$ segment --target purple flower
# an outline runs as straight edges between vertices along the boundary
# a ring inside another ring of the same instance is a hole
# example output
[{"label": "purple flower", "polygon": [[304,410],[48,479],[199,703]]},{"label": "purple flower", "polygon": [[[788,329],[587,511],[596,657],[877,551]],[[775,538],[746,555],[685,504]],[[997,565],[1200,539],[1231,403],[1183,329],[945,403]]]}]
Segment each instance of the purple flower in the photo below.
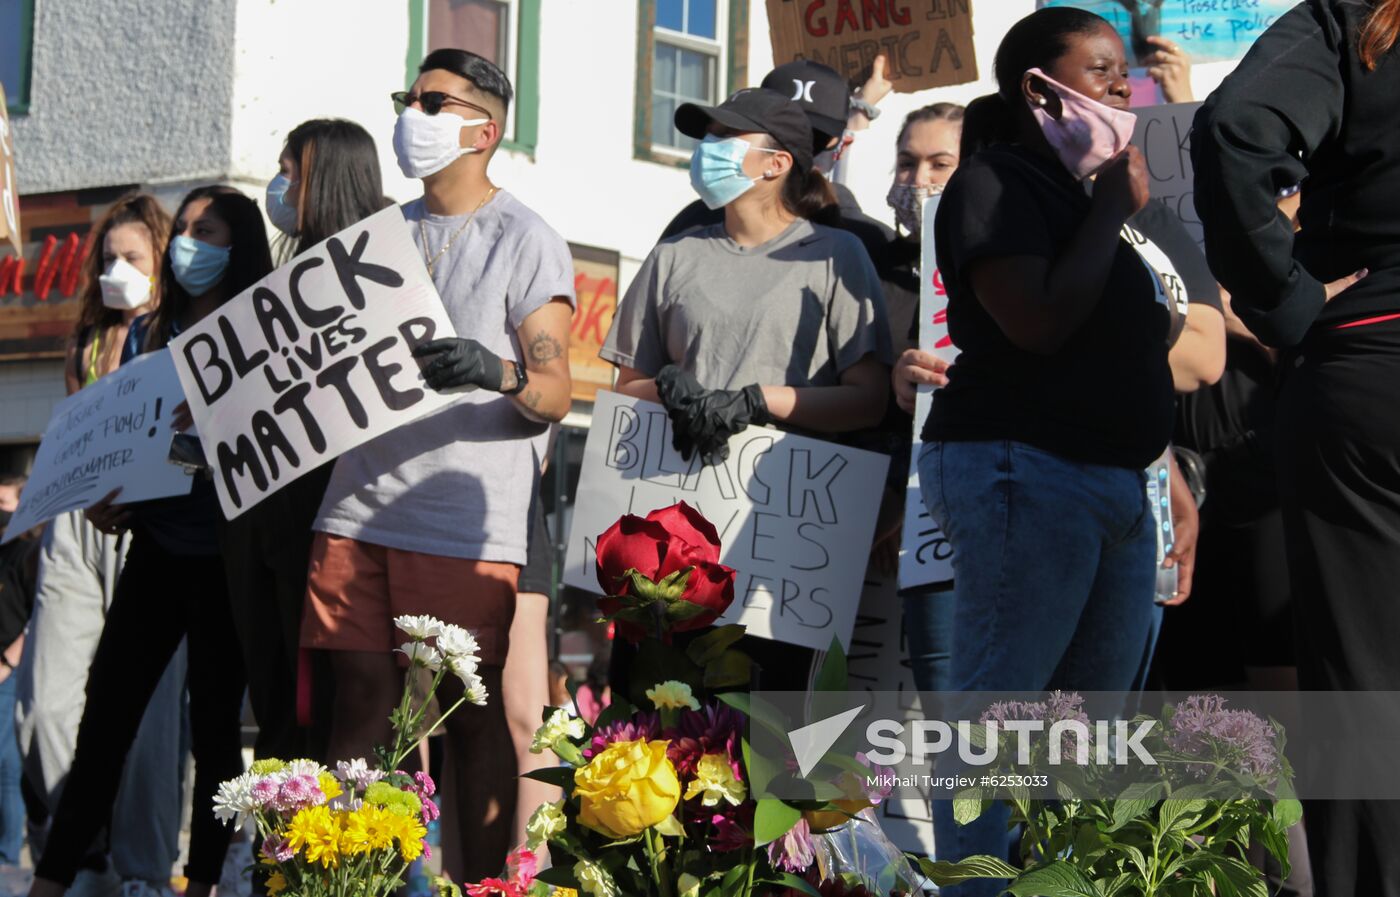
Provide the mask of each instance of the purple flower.
[{"label": "purple flower", "polygon": [[[1003,724],[1009,721],[1044,721],[1046,733],[1058,721],[1076,721],[1084,725],[1085,731],[1092,731],[1091,722],[1083,708],[1084,698],[1077,693],[1055,690],[1045,701],[1037,702],[1006,701],[991,704],[981,716],[979,721]],[[1076,757],[1081,740],[1081,735],[1071,731],[1061,733],[1061,755],[1067,757]]]},{"label": "purple flower", "polygon": [[808,822],[803,817],[783,837],[772,842],[768,846],[769,859],[774,869],[796,873],[805,872],[815,861],[814,847]]},{"label": "purple flower", "polygon": [[428,797],[421,797],[421,818],[424,825],[428,825],[439,817],[440,811],[436,803]]},{"label": "purple flower", "polygon": [[317,805],[325,801],[317,780],[307,775],[296,775],[288,779],[280,788],[275,803],[277,809],[286,812]]},{"label": "purple flower", "polygon": [[736,779],[743,780],[741,740],[745,719],[742,714],[726,705],[708,705],[698,711],[683,711],[671,736],[672,742],[668,749],[668,755],[681,778],[693,776],[696,765],[705,754],[722,753],[728,758]]},{"label": "purple flower", "polygon": [[582,752],[585,759],[591,759],[595,754],[600,753],[610,745],[617,742],[641,740],[654,740],[660,736],[659,715],[654,712],[642,712],[634,715],[631,720],[618,720],[601,727],[595,728],[591,742]]},{"label": "purple flower", "polygon": [[[1218,695],[1194,695],[1177,705],[1170,721],[1166,735],[1167,745],[1175,751],[1223,763],[1226,767],[1249,775],[1263,782],[1270,782],[1277,776],[1280,766],[1275,745],[1275,731],[1270,723],[1250,711],[1225,709],[1225,699]],[[1189,764],[1198,778],[1205,778],[1214,768],[1212,763]]]},{"label": "purple flower", "polygon": [[420,771],[414,774],[414,781],[416,785],[416,790],[420,798],[432,798],[436,792],[436,787],[434,781],[428,773]]},{"label": "purple flower", "polygon": [[269,836],[264,841],[261,848],[261,852],[264,857],[280,862],[287,862],[293,859],[296,853],[287,840]]},{"label": "purple flower", "polygon": [[725,807],[723,812],[712,814],[709,820],[714,827],[714,836],[708,839],[708,845],[713,852],[728,852],[747,848],[753,845],[752,828],[755,804],[749,800],[735,807]]},{"label": "purple flower", "polygon": [[891,777],[893,773],[892,768],[879,765],[870,760],[864,752],[857,752],[856,757],[857,761],[869,768],[870,772],[864,779],[862,783],[861,796],[869,800],[872,806],[877,806],[892,793],[893,787]]}]

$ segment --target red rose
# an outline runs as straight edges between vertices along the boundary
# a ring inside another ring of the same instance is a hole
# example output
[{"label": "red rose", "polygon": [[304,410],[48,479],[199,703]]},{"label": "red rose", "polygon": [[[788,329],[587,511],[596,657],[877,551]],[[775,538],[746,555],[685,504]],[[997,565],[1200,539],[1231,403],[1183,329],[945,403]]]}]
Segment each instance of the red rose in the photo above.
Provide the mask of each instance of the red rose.
[{"label": "red rose", "polygon": [[[646,518],[626,514],[599,537],[596,548],[598,581],[607,597],[599,600],[600,611],[616,620],[618,633],[636,643],[651,630],[638,619],[622,619],[615,616],[626,608],[637,606],[637,596],[634,581],[628,574],[633,570],[655,585],[675,573],[691,568],[683,593],[668,601],[667,630],[678,633],[711,625],[733,603],[735,571],[719,563],[720,543],[714,526],[684,501],[673,506],[651,512]],[[679,605],[692,605],[704,609],[697,613],[695,607],[683,608]]]}]

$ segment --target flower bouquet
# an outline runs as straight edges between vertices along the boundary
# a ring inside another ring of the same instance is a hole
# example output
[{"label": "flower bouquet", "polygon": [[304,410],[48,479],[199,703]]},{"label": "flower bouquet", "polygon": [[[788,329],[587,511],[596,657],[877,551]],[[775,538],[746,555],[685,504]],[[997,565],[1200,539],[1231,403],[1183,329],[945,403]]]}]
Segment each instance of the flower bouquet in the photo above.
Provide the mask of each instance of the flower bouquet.
[{"label": "flower bouquet", "polygon": [[[409,752],[464,702],[484,705],[488,696],[477,671],[479,659],[476,639],[464,629],[422,616],[403,616],[394,622],[410,639],[398,650],[410,660],[401,699],[391,716],[395,744],[378,750],[373,767],[365,758],[338,762],[335,771],[309,760],[258,759],[247,773],[221,784],[214,803],[216,816],[241,828],[252,819],[262,840],[257,862],[267,872],[266,891],[274,897],[386,897],[402,886],[410,863],[427,853],[427,825],[439,815],[433,780],[424,771],[409,775],[398,768]],[[459,677],[465,695],[428,726],[424,712],[447,675]],[[414,687],[416,676],[424,669],[432,674],[431,685],[423,696]]]},{"label": "flower bouquet", "polygon": [[[752,754],[746,732],[750,710],[751,659],[736,647],[745,627],[727,624],[679,641],[675,635],[711,626],[734,600],[734,570],[719,564],[720,544],[714,526],[684,502],[643,517],[620,518],[597,542],[597,573],[606,596],[599,609],[637,649],[627,694],[618,695],[592,726],[563,709],[547,709],[532,750],[553,750],[563,765],[526,774],[562,788],[563,799],[536,808],[527,825],[529,848],[547,845],[552,866],[524,881],[517,876],[466,887],[468,895],[546,895],[553,889],[582,891],[594,897],[745,897],[756,894],[862,894],[841,877],[846,867],[839,852],[824,848],[824,830],[845,831],[872,802],[866,799],[789,801],[764,796],[764,783],[778,772]],[[906,874],[887,878],[880,896],[910,892],[908,865],[896,850],[890,862]],[[822,673],[830,682],[837,668],[844,689],[844,657],[836,645]],[[868,818],[865,832],[879,827]]]},{"label": "flower bouquet", "polygon": [[[1287,830],[1301,819],[1301,805],[1292,796],[1292,770],[1284,754],[1282,728],[1247,710],[1227,709],[1223,697],[1197,694],[1163,709],[1160,720],[1141,714],[1132,723],[1153,723],[1142,745],[1155,763],[1136,765],[1051,765],[1044,762],[1052,745],[1039,743],[1015,772],[1049,772],[1061,798],[1053,802],[1015,794],[1008,800],[1012,824],[1023,825],[1020,868],[988,855],[953,861],[919,860],[923,871],[937,884],[946,885],[979,878],[1008,879],[1011,895],[1101,895],[1105,897],[1202,897],[1267,894],[1265,879],[1245,857],[1252,840],[1262,845],[1280,863],[1283,877],[1289,874]],[[981,721],[1043,720],[1048,726],[1061,721],[1088,723],[1080,695],[1055,692],[1044,702],[998,702],[985,711]],[[954,816],[961,825],[979,818],[993,802],[972,790],[954,800]],[[1053,749],[1066,756],[1091,749],[1088,740],[1065,733]],[[999,756],[1014,755],[1010,733],[1001,735]]]}]

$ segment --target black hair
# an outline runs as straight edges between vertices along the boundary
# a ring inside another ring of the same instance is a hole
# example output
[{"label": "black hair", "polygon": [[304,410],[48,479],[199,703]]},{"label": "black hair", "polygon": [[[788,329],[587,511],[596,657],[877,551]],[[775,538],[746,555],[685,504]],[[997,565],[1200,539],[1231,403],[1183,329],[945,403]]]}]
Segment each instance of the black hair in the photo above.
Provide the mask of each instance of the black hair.
[{"label": "black hair", "polygon": [[492,62],[474,53],[456,48],[442,48],[433,51],[426,56],[418,70],[420,74],[430,70],[444,70],[468,80],[480,90],[499,99],[507,113],[513,97],[513,88],[506,74]]},{"label": "black hair", "polygon": [[[830,184],[820,172],[811,167],[804,169],[795,160],[782,184],[779,195],[780,202],[789,213],[817,223],[832,225],[839,219],[839,206],[837,198]],[[764,133],[768,146],[774,149],[784,149],[772,135]]]},{"label": "black hair", "polygon": [[995,55],[994,72],[998,87],[997,93],[985,95],[972,101],[966,109],[960,148],[961,158],[965,160],[977,151],[996,144],[1015,142],[1019,131],[1018,114],[1025,114],[1021,91],[1022,78],[1027,70],[1037,67],[1047,72],[1068,51],[1072,38],[1112,26],[1100,16],[1074,7],[1048,7],[1040,9],[1017,22],[1006,33]]},{"label": "black hair", "polygon": [[298,164],[300,182],[296,187],[299,225],[294,249],[288,255],[299,254],[386,206],[377,151],[373,138],[358,124],[341,119],[313,119],[299,125],[288,134],[283,151]]},{"label": "black hair", "polygon": [[914,125],[931,121],[963,122],[966,109],[962,105],[946,102],[938,102],[913,110],[907,115],[902,124],[896,140],[896,147],[902,144],[910,128]]},{"label": "black hair", "polygon": [[[225,301],[238,295],[269,274],[273,267],[263,216],[256,203],[238,190],[228,186],[212,185],[194,188],[182,200],[174,217],[171,239],[189,204],[198,199],[210,199],[210,211],[229,227],[231,240],[228,267],[216,288],[223,292]],[[169,248],[161,260],[160,283],[161,303],[154,314],[147,336],[147,349],[163,348],[173,332],[173,325],[188,308],[191,298],[174,276]]]}]

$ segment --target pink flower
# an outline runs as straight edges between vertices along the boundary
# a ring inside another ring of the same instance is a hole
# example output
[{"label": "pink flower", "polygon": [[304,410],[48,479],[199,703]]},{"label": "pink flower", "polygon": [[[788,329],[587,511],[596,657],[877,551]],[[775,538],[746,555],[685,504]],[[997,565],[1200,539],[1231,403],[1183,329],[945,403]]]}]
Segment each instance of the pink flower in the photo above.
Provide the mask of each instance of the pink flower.
[{"label": "pink flower", "polygon": [[251,796],[259,807],[266,808],[274,805],[277,799],[280,786],[276,781],[270,778],[262,778],[251,788]]},{"label": "pink flower", "polygon": [[803,817],[784,836],[768,845],[769,860],[775,869],[797,873],[805,872],[816,860],[808,821]]},{"label": "pink flower", "polygon": [[642,740],[649,741],[657,739],[660,734],[659,715],[654,712],[642,712],[634,715],[631,720],[618,720],[594,730],[591,744],[582,751],[584,759],[591,759],[595,754],[600,753],[610,745],[616,742]]},{"label": "pink flower", "polygon": [[421,818],[424,825],[427,825],[437,819],[440,815],[440,811],[436,802],[425,797],[421,799]]},{"label": "pink flower", "polygon": [[297,775],[290,778],[280,787],[276,800],[277,809],[284,811],[294,811],[305,807],[318,805],[325,800],[316,779],[305,775]]},{"label": "pink flower", "polygon": [[737,807],[729,808],[727,812],[712,815],[709,820],[714,827],[714,835],[709,841],[709,845],[714,852],[728,852],[747,848],[753,846],[753,838],[751,830],[755,806],[752,802],[745,802]]},{"label": "pink flower", "polygon": [[511,853],[507,859],[507,870],[512,880],[518,883],[522,889],[529,889],[535,879],[538,869],[538,860],[533,851],[526,847],[521,847]]},{"label": "pink flower", "polygon": [[270,836],[265,839],[261,848],[261,852],[264,857],[280,862],[287,862],[293,859],[296,852],[290,845],[287,840]]},{"label": "pink flower", "polygon": [[523,889],[515,883],[502,880],[498,878],[487,878],[476,884],[467,884],[463,890],[468,897],[523,897],[524,893]]},{"label": "pink flower", "polygon": [[432,798],[436,792],[435,783],[429,774],[422,771],[414,773],[414,781],[417,787],[415,789],[421,798]]}]

